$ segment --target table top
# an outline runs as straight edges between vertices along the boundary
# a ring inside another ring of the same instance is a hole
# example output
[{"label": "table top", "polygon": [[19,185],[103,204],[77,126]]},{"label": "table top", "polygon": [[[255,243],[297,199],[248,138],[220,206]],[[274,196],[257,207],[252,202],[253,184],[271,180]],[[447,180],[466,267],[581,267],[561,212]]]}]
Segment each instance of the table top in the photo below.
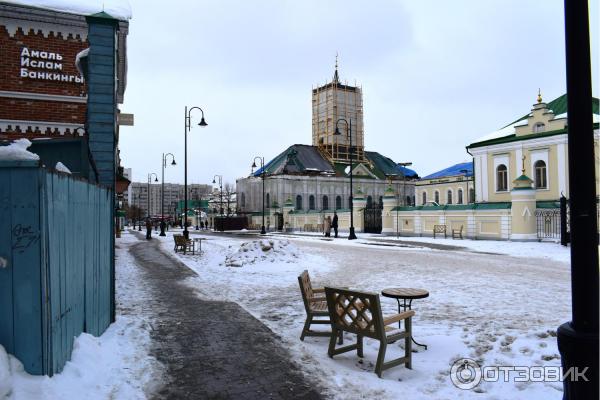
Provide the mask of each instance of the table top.
[{"label": "table top", "polygon": [[427,290],[415,288],[387,288],[382,290],[382,295],[385,297],[397,298],[408,299],[416,299],[425,298],[429,296],[429,292]]}]

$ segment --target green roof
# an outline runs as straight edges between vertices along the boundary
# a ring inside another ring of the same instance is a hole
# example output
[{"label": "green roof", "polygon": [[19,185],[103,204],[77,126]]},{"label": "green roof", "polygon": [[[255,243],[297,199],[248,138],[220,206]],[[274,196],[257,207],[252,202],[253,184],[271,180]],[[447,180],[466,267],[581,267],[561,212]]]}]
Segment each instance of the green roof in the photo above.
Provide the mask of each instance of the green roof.
[{"label": "green roof", "polygon": [[[567,94],[563,94],[563,95],[547,103],[547,109],[552,111],[556,115],[567,113]],[[599,99],[592,97],[592,110],[593,114],[600,114],[599,109]],[[528,113],[520,118],[504,126],[505,127],[513,124],[517,122],[525,119],[529,117],[530,113]]]}]

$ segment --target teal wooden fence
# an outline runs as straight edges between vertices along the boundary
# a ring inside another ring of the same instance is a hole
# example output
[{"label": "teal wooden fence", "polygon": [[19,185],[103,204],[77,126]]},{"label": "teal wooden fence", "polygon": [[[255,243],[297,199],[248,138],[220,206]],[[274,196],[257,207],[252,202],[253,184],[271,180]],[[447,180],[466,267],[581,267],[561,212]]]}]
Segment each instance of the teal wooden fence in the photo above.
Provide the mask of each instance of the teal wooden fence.
[{"label": "teal wooden fence", "polygon": [[64,175],[52,173],[38,166],[38,162],[0,162],[0,342],[8,352],[20,359],[29,373],[51,375],[60,371],[71,356],[74,338],[84,331],[99,336],[111,323],[111,290],[113,261],[112,252],[112,190]]}]

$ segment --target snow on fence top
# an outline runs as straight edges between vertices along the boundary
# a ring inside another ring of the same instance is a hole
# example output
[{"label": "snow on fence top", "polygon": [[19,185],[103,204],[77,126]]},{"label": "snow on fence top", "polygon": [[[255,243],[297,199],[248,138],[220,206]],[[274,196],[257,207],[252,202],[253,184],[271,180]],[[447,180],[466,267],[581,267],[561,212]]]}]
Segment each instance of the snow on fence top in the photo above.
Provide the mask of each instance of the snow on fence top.
[{"label": "snow on fence top", "polygon": [[16,140],[7,146],[0,146],[0,161],[13,161],[34,160],[38,160],[40,159],[38,155],[34,153],[28,151],[27,149],[32,143],[27,139],[24,138]]},{"label": "snow on fence top", "polygon": [[3,0],[4,2],[55,11],[68,13],[88,16],[103,12],[111,16],[116,19],[126,21],[132,18],[131,8],[128,0],[40,0]]}]

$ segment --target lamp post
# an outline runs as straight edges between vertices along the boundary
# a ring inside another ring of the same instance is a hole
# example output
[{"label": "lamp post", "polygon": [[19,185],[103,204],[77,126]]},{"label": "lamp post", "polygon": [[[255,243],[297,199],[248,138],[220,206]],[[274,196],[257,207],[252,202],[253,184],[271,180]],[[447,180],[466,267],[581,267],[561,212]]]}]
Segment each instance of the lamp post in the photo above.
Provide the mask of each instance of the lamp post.
[{"label": "lamp post", "polygon": [[470,202],[470,197],[471,199],[469,188],[469,180],[467,176],[467,175],[469,171],[466,169],[461,169],[460,172],[463,173],[464,176],[466,180],[467,192],[467,204],[471,203]]},{"label": "lamp post", "polygon": [[164,213],[164,173],[167,163],[167,157],[170,155],[172,159],[170,165],[175,166],[176,164],[173,153],[163,153],[162,159],[161,194],[161,223],[160,227],[161,231],[159,236],[166,236],[165,232]]},{"label": "lamp post", "polygon": [[[216,178],[218,177],[219,186],[220,202],[219,214],[222,218],[223,214],[223,210],[222,191],[222,176],[220,175],[215,175],[214,174],[212,183],[216,185]],[[221,231],[223,231],[223,223],[224,223],[221,219],[221,225],[220,223]],[[213,223],[213,230],[214,228],[214,222]],[[214,217],[213,220],[214,221]]]},{"label": "lamp post", "polygon": [[349,170],[350,178],[350,202],[349,206],[350,210],[350,230],[349,234],[348,239],[351,240],[357,239],[355,232],[353,221],[353,176],[352,172],[353,166],[353,158],[354,150],[352,147],[352,130],[351,119],[349,123],[345,118],[339,118],[336,122],[336,127],[334,135],[341,135],[341,132],[339,130],[339,122],[343,121],[346,125],[346,134],[349,139],[350,166],[350,172]]},{"label": "lamp post", "polygon": [[141,221],[142,217],[141,212],[141,193],[139,193],[136,195],[137,203],[137,211],[138,227],[138,231],[140,231],[142,230],[141,225]]},{"label": "lamp post", "polygon": [[262,219],[261,234],[266,234],[265,223],[265,176],[264,161],[264,157],[262,157],[256,156],[253,161],[252,168],[256,168],[257,167],[256,162],[257,159],[260,160],[261,169],[262,187]]},{"label": "lamp post", "polygon": [[201,122],[197,125],[203,127],[207,126],[204,117],[204,113],[201,108],[196,106],[189,108],[189,111],[187,105],[185,108],[184,131],[184,225],[184,229],[183,234],[186,239],[189,239],[189,233],[187,229],[187,215],[188,211],[187,194],[187,134],[191,127],[191,110],[198,109],[202,113]]}]

